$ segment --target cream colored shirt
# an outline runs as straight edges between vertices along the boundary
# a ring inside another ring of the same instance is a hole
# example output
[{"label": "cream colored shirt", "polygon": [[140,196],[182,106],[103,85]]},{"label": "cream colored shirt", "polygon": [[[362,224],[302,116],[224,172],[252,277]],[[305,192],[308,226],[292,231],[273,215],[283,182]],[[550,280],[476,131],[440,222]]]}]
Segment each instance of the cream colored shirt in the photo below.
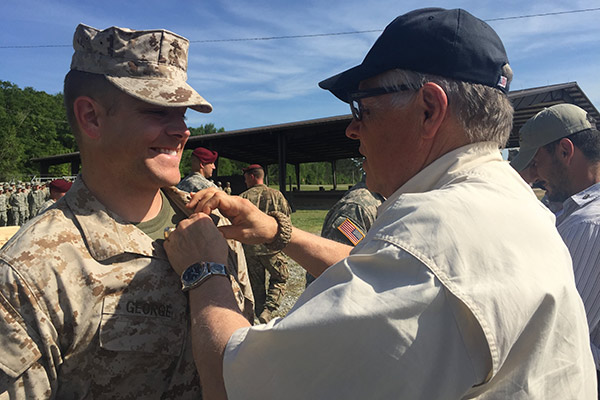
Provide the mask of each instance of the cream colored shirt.
[{"label": "cream colored shirt", "polygon": [[289,314],[268,324],[237,330],[229,341],[224,358],[224,378],[229,399],[464,399],[596,399],[596,378],[583,306],[575,287],[569,253],[554,227],[554,218],[490,142],[466,146],[444,155],[407,182],[380,207],[377,220],[363,241],[356,246],[349,257],[332,266],[308,287]]}]

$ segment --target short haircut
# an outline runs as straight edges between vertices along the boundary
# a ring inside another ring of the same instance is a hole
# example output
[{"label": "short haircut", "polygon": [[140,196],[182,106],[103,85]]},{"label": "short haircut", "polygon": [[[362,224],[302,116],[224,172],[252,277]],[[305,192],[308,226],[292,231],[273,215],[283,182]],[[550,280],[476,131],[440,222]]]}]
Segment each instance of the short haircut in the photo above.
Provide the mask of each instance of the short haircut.
[{"label": "short haircut", "polygon": [[264,179],[265,172],[264,171],[262,168],[256,168],[245,172],[245,173],[253,176],[258,179]]},{"label": "short haircut", "polygon": [[[587,160],[594,163],[600,162],[600,132],[595,129],[587,129],[565,137],[571,141],[575,147],[579,149]],[[542,146],[548,153],[553,154],[559,143],[562,138]]]},{"label": "short haircut", "polygon": [[[468,141],[472,143],[488,141],[495,142],[500,148],[504,147],[512,130],[514,110],[510,101],[506,95],[499,90],[485,85],[469,83],[411,71],[396,69],[381,74],[377,79],[379,85],[393,88],[405,85],[412,89],[417,90],[428,82],[436,83],[444,90],[447,96],[449,109],[457,119],[463,128]],[[393,95],[393,104],[398,107],[406,105],[412,98],[414,92],[401,91]],[[508,77],[508,84],[512,79],[512,70],[507,63],[503,71],[504,75]]]},{"label": "short haircut", "polygon": [[104,75],[75,70],[71,70],[65,77],[64,84],[64,103],[68,120],[75,137],[79,143],[80,134],[78,124],[74,114],[73,106],[74,102],[78,97],[87,96],[97,101],[107,108],[109,113],[113,112],[116,107],[119,96],[122,92],[107,80]]}]

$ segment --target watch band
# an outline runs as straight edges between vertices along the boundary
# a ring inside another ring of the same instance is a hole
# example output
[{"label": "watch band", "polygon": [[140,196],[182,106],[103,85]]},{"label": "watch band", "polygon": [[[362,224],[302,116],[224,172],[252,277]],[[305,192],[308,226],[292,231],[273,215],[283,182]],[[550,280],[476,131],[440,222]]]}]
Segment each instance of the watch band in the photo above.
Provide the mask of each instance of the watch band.
[{"label": "watch band", "polygon": [[284,249],[291,240],[292,228],[290,217],[283,213],[278,211],[272,211],[267,214],[272,217],[277,221],[278,227],[277,233],[273,242],[264,244],[267,250],[274,251],[280,251]]},{"label": "watch band", "polygon": [[214,275],[228,276],[225,265],[212,262],[199,262],[193,264],[186,268],[186,269],[181,276],[182,290],[185,292],[197,287]]}]

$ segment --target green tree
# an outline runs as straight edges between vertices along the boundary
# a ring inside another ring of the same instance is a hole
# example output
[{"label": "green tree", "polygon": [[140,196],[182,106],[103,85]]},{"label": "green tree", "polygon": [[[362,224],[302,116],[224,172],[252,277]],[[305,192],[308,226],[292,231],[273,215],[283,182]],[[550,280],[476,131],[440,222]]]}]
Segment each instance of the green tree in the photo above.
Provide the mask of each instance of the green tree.
[{"label": "green tree", "polygon": [[38,175],[38,166],[30,159],[51,155],[72,152],[76,150],[75,142],[68,125],[63,105],[63,98],[61,94],[51,95],[41,91],[37,91],[29,87],[22,89],[10,82],[2,81],[0,85],[0,142],[3,146],[0,150],[0,179],[4,180],[15,179],[27,179],[31,176]]}]

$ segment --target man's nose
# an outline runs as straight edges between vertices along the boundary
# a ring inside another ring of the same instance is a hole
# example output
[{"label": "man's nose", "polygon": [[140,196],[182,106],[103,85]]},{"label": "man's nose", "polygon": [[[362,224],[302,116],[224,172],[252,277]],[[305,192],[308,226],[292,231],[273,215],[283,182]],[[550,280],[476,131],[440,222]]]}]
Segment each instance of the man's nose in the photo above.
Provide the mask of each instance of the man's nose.
[{"label": "man's nose", "polygon": [[347,127],[345,133],[347,137],[354,140],[358,140],[359,138],[358,130],[359,128],[360,122],[353,118],[349,125]]},{"label": "man's nose", "polygon": [[167,127],[167,133],[170,135],[178,136],[182,138],[187,138],[190,136],[190,132],[185,121],[183,117],[178,117],[171,120]]}]

